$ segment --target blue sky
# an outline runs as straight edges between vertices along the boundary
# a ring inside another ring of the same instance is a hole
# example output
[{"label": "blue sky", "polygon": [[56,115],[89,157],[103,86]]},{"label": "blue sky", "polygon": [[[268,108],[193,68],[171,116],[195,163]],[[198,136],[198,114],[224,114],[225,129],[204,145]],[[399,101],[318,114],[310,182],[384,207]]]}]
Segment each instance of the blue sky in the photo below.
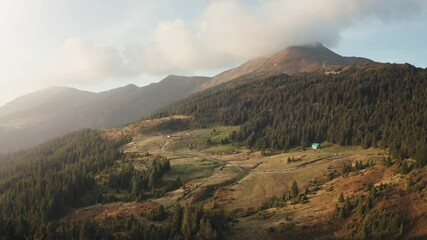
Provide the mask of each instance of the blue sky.
[{"label": "blue sky", "polygon": [[406,21],[390,23],[384,23],[377,21],[373,21],[369,23],[360,23],[353,26],[342,32],[340,43],[336,46],[332,47],[333,50],[343,55],[356,55],[370,58],[374,60],[382,62],[401,63],[409,63],[418,67],[427,68],[427,32],[426,28],[427,20],[427,14],[423,14],[410,21]]},{"label": "blue sky", "polygon": [[91,91],[101,91],[132,83],[140,86],[159,81],[168,74],[199,75],[212,76],[222,71],[255,57],[268,56],[291,45],[321,42],[341,55],[367,57],[377,61],[402,63],[407,62],[419,67],[427,67],[427,49],[424,45],[427,41],[427,0],[317,0],[155,0],[61,0],[0,0],[0,105],[26,93],[51,86],[70,86]]}]

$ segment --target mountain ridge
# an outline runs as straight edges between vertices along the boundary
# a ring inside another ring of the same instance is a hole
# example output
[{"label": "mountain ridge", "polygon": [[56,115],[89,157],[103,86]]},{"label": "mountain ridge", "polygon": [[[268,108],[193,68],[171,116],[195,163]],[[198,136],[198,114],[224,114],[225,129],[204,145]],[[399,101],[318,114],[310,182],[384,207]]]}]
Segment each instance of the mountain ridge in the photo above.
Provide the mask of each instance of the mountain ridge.
[{"label": "mountain ridge", "polygon": [[[0,107],[0,133],[0,152],[11,149],[16,150],[25,147],[33,146],[49,138],[59,136],[68,132],[82,128],[91,128],[98,129],[118,127],[139,120],[172,103],[189,96],[194,93],[246,76],[243,80],[262,78],[285,73],[290,75],[305,72],[312,72],[318,70],[324,70],[329,71],[348,64],[358,62],[373,62],[369,59],[354,57],[343,57],[319,43],[314,45],[296,46],[289,47],[268,58],[256,58],[246,62],[238,67],[221,73],[212,78],[196,76],[187,77],[175,75],[169,75],[159,82],[140,87],[133,84],[97,93],[90,92],[68,87],[52,87],[22,96]],[[47,136],[36,141],[32,141],[39,135]]]},{"label": "mountain ridge", "polygon": [[256,58],[248,61],[235,68],[223,72],[215,76],[201,87],[202,90],[227,82],[244,75],[265,76],[270,76],[284,73],[287,74],[295,74],[303,72],[310,72],[321,69],[328,69],[357,62],[374,62],[371,60],[366,58],[356,57],[345,57],[338,54],[327,48],[322,43],[318,43],[314,45],[290,46],[270,57],[264,58]]},{"label": "mountain ridge", "polygon": [[33,146],[46,140],[82,128],[90,128],[99,129],[117,127],[133,122],[148,116],[158,109],[195,92],[198,87],[211,78],[205,77],[189,77],[174,75],[169,75],[158,83],[154,83],[141,87],[131,84],[121,87],[97,93],[90,92],[68,87],[51,87],[21,96],[6,104],[0,108],[0,152],[13,151]]}]

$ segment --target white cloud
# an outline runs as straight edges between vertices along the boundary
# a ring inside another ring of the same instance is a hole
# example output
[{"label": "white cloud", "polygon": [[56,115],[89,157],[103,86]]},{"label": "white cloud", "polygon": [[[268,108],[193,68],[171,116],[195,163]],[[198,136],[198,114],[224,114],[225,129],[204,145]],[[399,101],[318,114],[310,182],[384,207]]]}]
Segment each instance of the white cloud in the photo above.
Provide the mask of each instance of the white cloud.
[{"label": "white cloud", "polygon": [[140,46],[129,46],[125,52],[126,57],[129,61],[131,69],[136,72],[141,71],[147,71],[153,73],[164,73],[170,71],[186,71],[199,67],[202,60],[200,57],[204,55],[201,51],[203,51],[201,44],[194,36],[184,21],[180,20],[173,21],[167,21],[159,23],[154,33],[154,41],[148,44]]},{"label": "white cloud", "polygon": [[387,22],[405,20],[420,13],[425,7],[427,2],[422,0],[324,0],[320,1],[306,0],[265,0],[250,4],[236,0],[212,0],[201,13],[199,17],[190,21],[179,19],[159,22],[155,28],[150,41],[146,41],[134,44],[121,49],[87,41],[77,37],[67,39],[57,51],[53,66],[49,66],[48,70],[41,75],[42,81],[50,80],[53,84],[63,83],[67,84],[74,83],[95,82],[107,79],[134,76],[142,74],[190,74],[195,71],[221,68],[260,56],[268,56],[290,45],[306,44],[321,42],[330,47],[340,42],[340,33],[357,22],[370,21],[374,19]]},{"label": "white cloud", "polygon": [[56,82],[65,82],[70,83],[75,82],[94,81],[111,77],[123,76],[130,74],[128,68],[126,67],[119,51],[111,47],[106,46],[86,41],[78,37],[68,38],[56,51],[54,64],[49,67],[49,71],[44,74],[46,78]]},{"label": "white cloud", "polygon": [[290,45],[306,44],[318,42],[322,42],[328,46],[335,46],[340,40],[340,33],[354,23],[366,20],[377,19],[383,21],[401,21],[416,15],[426,6],[426,2],[421,0],[380,0],[376,1],[366,0],[324,0],[320,1],[304,0],[265,0],[253,5],[244,4],[244,1],[218,0],[210,3],[198,19],[193,22],[184,22],[183,20],[167,21],[159,23],[155,31],[153,41],[148,44],[142,44],[137,47],[129,48],[126,54],[133,66],[134,71],[145,71],[157,73],[186,72],[197,69],[204,69],[215,68],[261,56],[268,56]]}]

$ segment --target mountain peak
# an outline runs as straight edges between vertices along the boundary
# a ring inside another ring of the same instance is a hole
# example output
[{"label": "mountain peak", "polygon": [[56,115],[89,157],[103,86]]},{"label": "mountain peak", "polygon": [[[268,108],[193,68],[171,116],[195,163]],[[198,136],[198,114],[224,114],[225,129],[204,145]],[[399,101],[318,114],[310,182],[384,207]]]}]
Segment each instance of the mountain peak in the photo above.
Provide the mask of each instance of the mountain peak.
[{"label": "mountain peak", "polygon": [[203,83],[208,81],[210,79],[209,77],[197,76],[188,76],[172,75],[168,75],[168,76],[161,80],[159,83],[165,83],[179,81],[197,82]]},{"label": "mountain peak", "polygon": [[139,88],[137,85],[133,84],[129,84],[123,87],[127,88]]},{"label": "mountain peak", "polygon": [[321,42],[317,42],[313,44],[294,45],[290,45],[292,46],[287,47],[287,49],[293,49],[291,48],[298,49],[326,49],[330,50],[328,48],[324,46]]},{"label": "mountain peak", "polygon": [[177,75],[171,74],[167,76],[163,79],[161,81],[177,80],[178,79],[187,78],[184,76]]},{"label": "mountain peak", "polygon": [[179,79],[177,80],[181,79],[196,78],[203,78],[205,77],[197,76],[185,76],[179,75],[171,74],[167,76],[161,81],[166,80],[174,80]]},{"label": "mountain peak", "polygon": [[17,102],[26,101],[30,103],[38,102],[40,98],[41,99],[46,99],[50,97],[57,95],[55,94],[71,93],[82,93],[91,94],[93,93],[89,92],[70,87],[64,86],[52,86],[37,91],[20,96],[10,102],[7,103],[3,106],[12,105]]},{"label": "mountain peak", "polygon": [[[313,68],[323,67],[325,65],[342,65],[347,63],[342,56],[325,47],[322,43],[317,43],[313,45],[291,46],[276,54],[269,59],[271,61],[277,64],[281,64],[292,63],[292,66],[287,66],[283,68],[285,73],[296,73],[308,70],[305,68],[309,65],[317,65]],[[297,65],[295,64],[300,63]]]},{"label": "mountain peak", "polygon": [[234,79],[247,74],[254,74],[264,76],[269,76],[283,73],[288,74],[295,74],[303,72],[310,72],[325,68],[331,68],[358,62],[371,62],[373,61],[365,58],[351,57],[344,57],[334,52],[318,42],[314,44],[294,46],[290,46],[268,58],[262,58],[254,59],[242,64],[238,67],[224,72],[217,75],[213,79],[202,86],[202,90]]}]

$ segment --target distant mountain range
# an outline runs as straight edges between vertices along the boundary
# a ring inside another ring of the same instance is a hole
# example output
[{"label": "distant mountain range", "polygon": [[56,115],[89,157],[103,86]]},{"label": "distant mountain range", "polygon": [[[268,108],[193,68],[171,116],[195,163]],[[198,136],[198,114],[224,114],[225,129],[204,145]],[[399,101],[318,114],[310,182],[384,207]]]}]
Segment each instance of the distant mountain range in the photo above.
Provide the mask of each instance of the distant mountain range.
[{"label": "distant mountain range", "polygon": [[131,85],[98,93],[89,92],[67,87],[52,87],[22,96],[0,108],[0,153],[13,151],[33,146],[51,138],[82,128],[94,128],[98,129],[118,127],[138,120],[148,116],[158,109],[180,99],[188,96],[195,92],[201,85],[211,79],[206,77],[187,77],[170,75],[158,83],[153,83],[144,87],[139,87]]},{"label": "distant mountain range", "polygon": [[129,85],[119,88],[99,93],[94,93],[67,87],[53,87],[22,96],[0,108],[0,153],[13,151],[33,146],[51,138],[56,137],[77,129],[86,128],[94,128],[98,129],[118,127],[128,123],[134,122],[142,118],[149,116],[159,109],[179,100],[187,97],[194,93],[228,82],[243,76],[254,78],[276,75],[281,73],[294,74],[302,72],[309,72],[321,69],[330,70],[335,67],[357,62],[373,62],[369,59],[354,57],[344,57],[337,54],[320,44],[308,46],[297,46],[289,47],[269,58],[260,58],[251,60],[236,68],[223,72],[212,78],[204,77],[187,77],[170,75],[158,83],[154,83],[144,87],[138,87],[134,85]]}]

